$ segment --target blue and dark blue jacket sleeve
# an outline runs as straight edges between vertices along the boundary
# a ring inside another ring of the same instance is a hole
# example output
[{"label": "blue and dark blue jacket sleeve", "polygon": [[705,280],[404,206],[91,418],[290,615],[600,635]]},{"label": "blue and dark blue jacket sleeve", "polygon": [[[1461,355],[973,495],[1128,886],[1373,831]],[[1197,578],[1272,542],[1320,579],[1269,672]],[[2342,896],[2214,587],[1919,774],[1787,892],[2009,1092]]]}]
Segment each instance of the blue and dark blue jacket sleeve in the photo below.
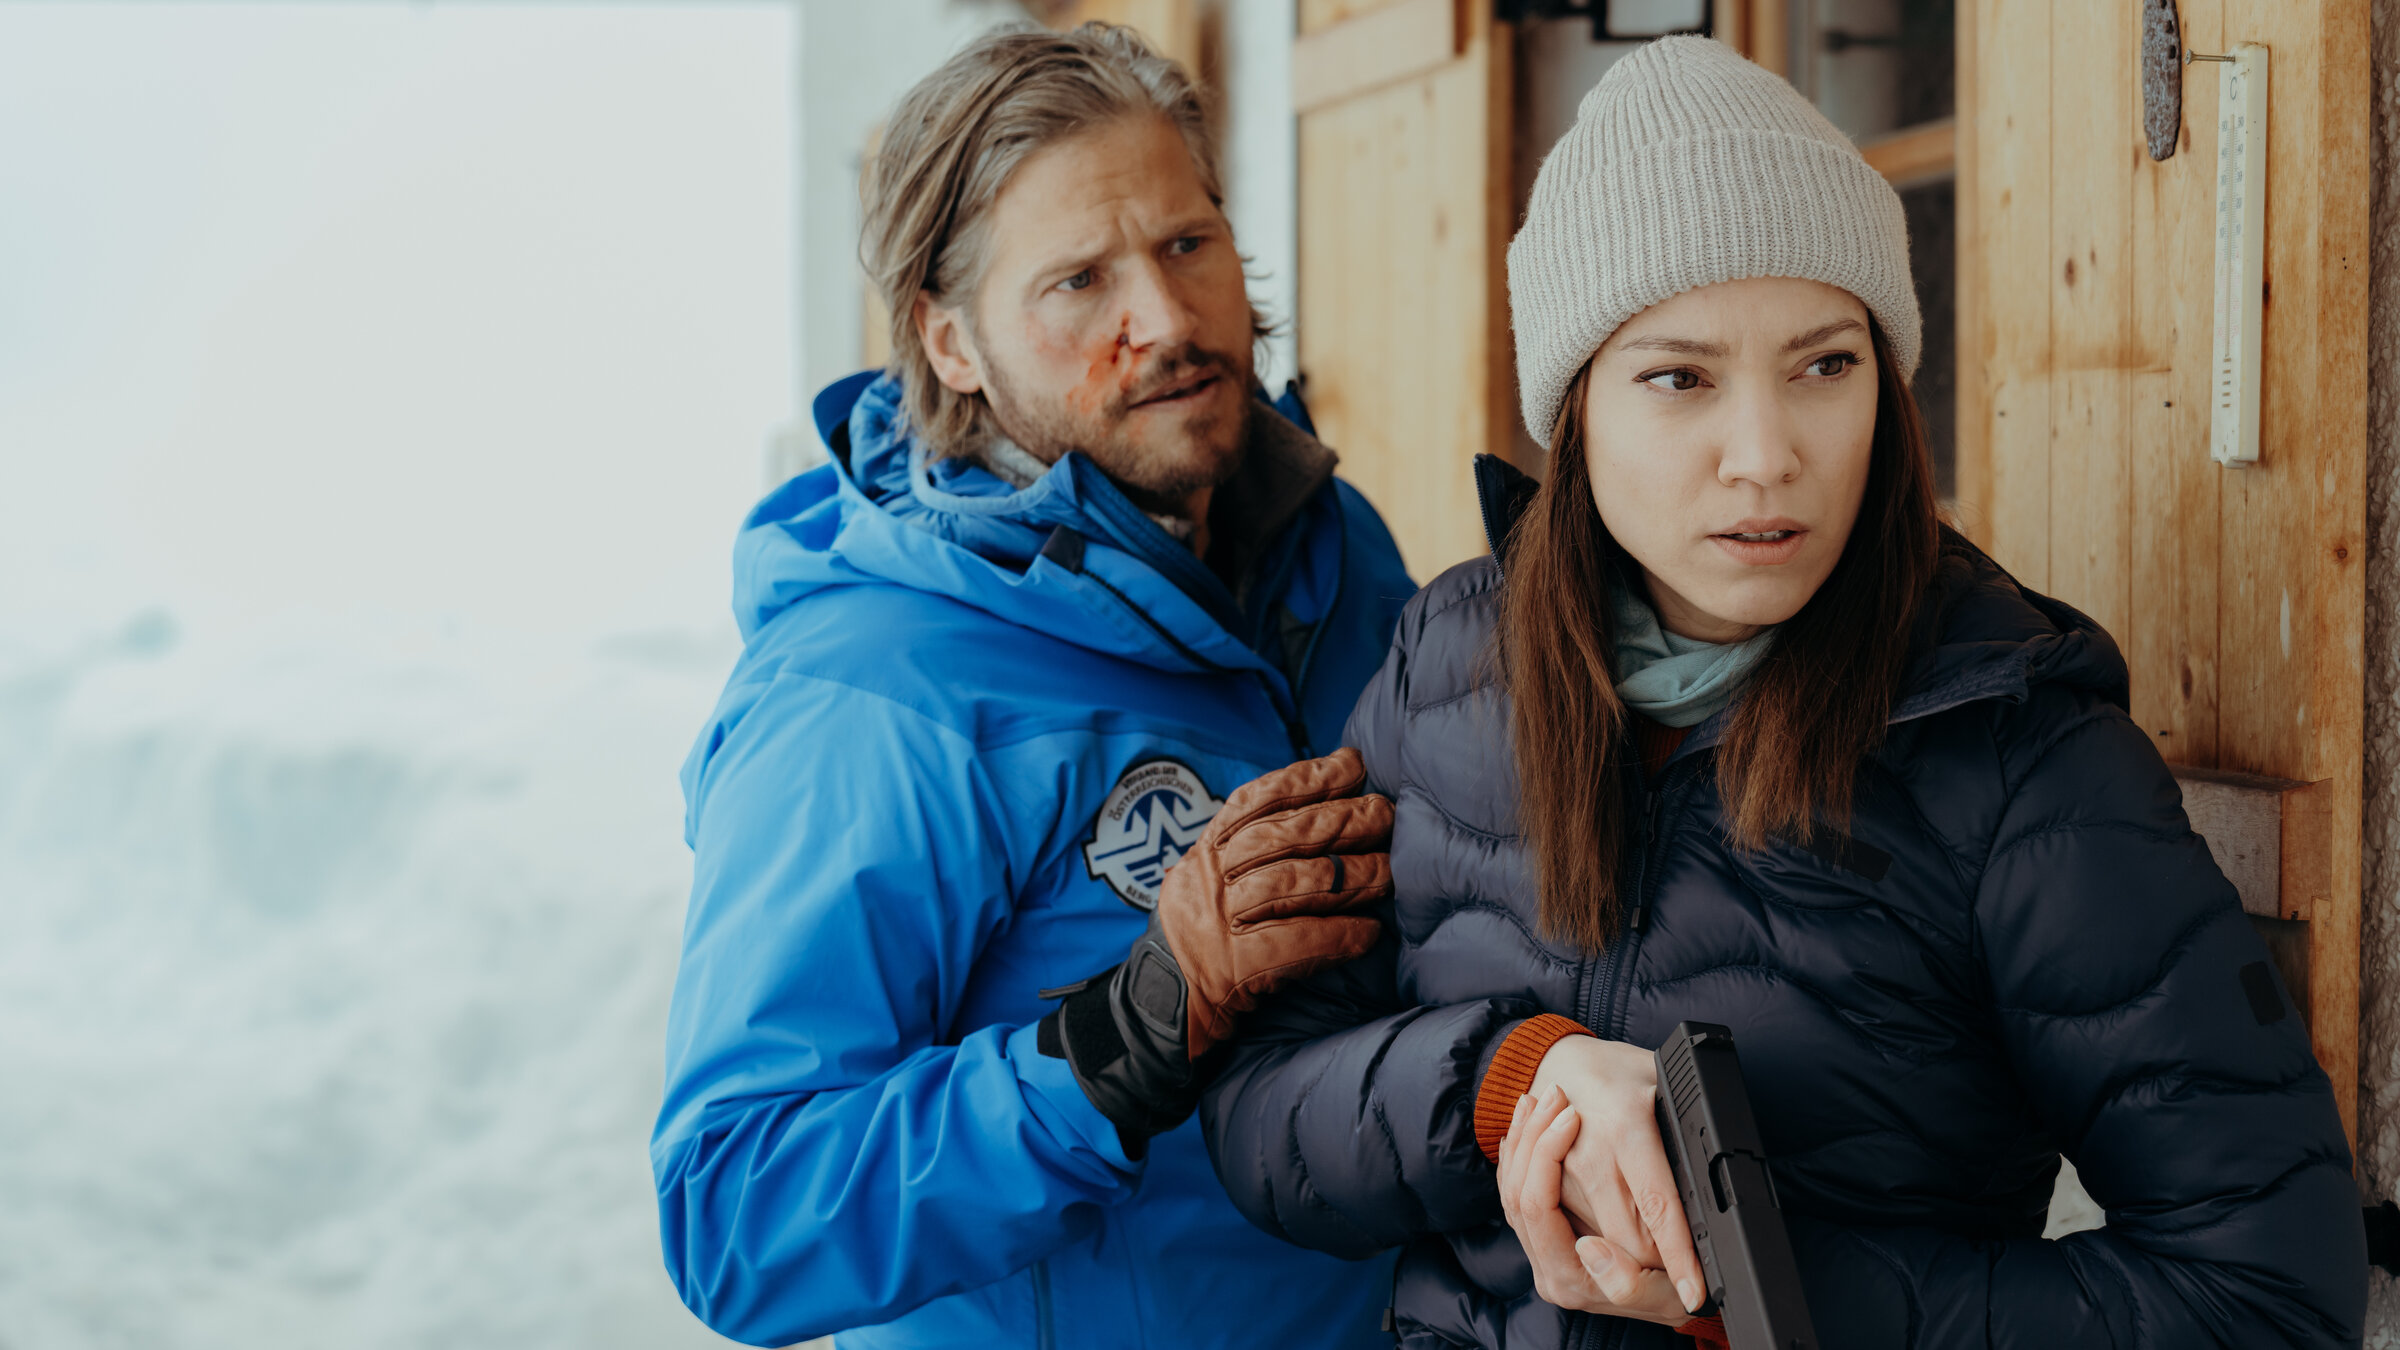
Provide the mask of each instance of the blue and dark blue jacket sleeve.
[{"label": "blue and dark blue jacket sleeve", "polygon": [[696,875],[669,1024],[666,1096],[651,1147],[666,1264],[685,1303],[717,1332],[755,1345],[781,1344],[890,1319],[934,1298],[999,1280],[1094,1229],[1101,1208],[1125,1195],[1139,1177],[1109,1122],[1087,1103],[1063,1060],[1038,1054],[1034,1026],[987,1026],[952,1036],[969,974],[989,937],[1011,918],[1016,882],[1030,862],[998,816],[1003,801],[973,743],[915,709],[856,687],[785,672],[761,683],[736,682],[684,771]]}]

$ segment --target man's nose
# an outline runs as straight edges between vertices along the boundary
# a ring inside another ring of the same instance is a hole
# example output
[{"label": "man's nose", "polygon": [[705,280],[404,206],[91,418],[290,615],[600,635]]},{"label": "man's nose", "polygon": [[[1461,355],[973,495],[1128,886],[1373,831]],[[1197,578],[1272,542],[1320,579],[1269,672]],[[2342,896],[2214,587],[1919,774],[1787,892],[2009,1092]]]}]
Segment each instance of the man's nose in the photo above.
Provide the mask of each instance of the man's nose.
[{"label": "man's nose", "polygon": [[1125,293],[1126,313],[1122,339],[1137,350],[1158,346],[1173,349],[1187,342],[1197,329],[1197,313],[1156,259],[1147,259],[1134,268]]},{"label": "man's nose", "polygon": [[1802,468],[1790,422],[1779,400],[1771,392],[1759,391],[1737,396],[1732,402],[1717,473],[1721,483],[1731,486],[1746,482],[1769,488],[1796,480]]}]

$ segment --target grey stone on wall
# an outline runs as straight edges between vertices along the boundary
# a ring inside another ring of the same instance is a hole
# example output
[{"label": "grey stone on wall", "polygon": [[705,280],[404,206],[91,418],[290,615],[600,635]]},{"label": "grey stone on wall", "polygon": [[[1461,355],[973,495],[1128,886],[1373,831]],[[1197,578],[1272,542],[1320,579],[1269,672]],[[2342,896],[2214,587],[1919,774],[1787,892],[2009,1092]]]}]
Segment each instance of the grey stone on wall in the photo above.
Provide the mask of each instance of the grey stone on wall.
[{"label": "grey stone on wall", "polygon": [[[2400,0],[2373,0],[2373,98],[2369,345],[2370,422],[2368,448],[2365,770],[2359,1179],[2366,1198],[2400,1197]],[[2379,1350],[2400,1350],[2400,1283],[2379,1271],[2373,1273],[2366,1345]]]}]

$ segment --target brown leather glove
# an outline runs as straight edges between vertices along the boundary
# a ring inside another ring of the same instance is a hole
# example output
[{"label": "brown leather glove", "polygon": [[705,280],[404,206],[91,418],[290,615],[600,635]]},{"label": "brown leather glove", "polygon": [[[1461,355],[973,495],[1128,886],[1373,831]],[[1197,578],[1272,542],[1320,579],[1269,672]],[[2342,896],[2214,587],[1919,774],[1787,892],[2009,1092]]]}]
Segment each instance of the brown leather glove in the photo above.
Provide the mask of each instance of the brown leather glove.
[{"label": "brown leather glove", "polygon": [[1239,788],[1162,882],[1155,916],[1186,985],[1185,1031],[1188,1057],[1196,1060],[1231,1034],[1234,1018],[1285,982],[1363,955],[1379,938],[1380,922],[1362,911],[1392,895],[1389,851],[1394,809],[1387,797],[1359,794],[1366,777],[1358,751],[1344,749],[1271,772]]},{"label": "brown leather glove", "polygon": [[1230,1034],[1234,1018],[1280,984],[1365,953],[1380,937],[1380,921],[1365,910],[1392,894],[1388,851],[1393,809],[1385,797],[1357,795],[1364,784],[1364,768],[1354,749],[1270,772],[1236,790],[1192,847],[1164,877],[1151,923],[1123,963],[1064,991],[1062,1004],[1039,1023],[1037,1042],[1043,1053],[1066,1058],[1086,1096],[1116,1124],[1128,1156],[1140,1157],[1149,1139],[1187,1119],[1215,1069],[1208,1052]]}]

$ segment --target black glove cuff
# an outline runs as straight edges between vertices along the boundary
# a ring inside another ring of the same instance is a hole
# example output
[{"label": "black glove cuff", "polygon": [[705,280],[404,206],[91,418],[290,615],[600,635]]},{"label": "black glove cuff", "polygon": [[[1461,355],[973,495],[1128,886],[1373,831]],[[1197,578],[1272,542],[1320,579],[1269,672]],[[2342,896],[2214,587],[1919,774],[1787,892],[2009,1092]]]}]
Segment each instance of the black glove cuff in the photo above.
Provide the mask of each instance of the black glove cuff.
[{"label": "black glove cuff", "polygon": [[1188,1058],[1184,1028],[1186,994],[1182,974],[1155,922],[1122,964],[1072,990],[1037,1027],[1037,1049],[1066,1060],[1088,1099],[1117,1127],[1121,1145],[1129,1158],[1143,1158],[1150,1138],[1179,1126],[1191,1115],[1220,1058],[1213,1054],[1197,1065]]}]

